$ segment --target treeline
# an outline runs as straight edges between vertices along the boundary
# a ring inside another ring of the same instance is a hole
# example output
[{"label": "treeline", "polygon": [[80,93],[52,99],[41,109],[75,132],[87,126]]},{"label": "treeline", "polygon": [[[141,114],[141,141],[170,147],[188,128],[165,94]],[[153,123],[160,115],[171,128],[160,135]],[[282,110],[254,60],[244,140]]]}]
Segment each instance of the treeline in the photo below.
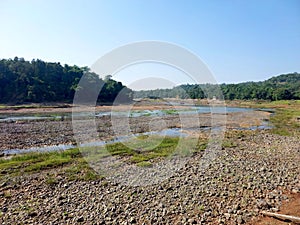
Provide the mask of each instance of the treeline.
[{"label": "treeline", "polygon": [[26,61],[22,58],[15,57],[14,59],[4,59],[0,60],[0,103],[14,103],[12,104],[27,103],[56,102],[73,102],[75,90],[85,91],[89,94],[89,90],[81,90],[84,88],[77,85],[84,73],[87,74],[88,80],[92,86],[97,85],[102,88],[97,101],[100,102],[113,102],[117,95],[121,92],[123,101],[131,101],[133,95],[132,91],[126,87],[120,82],[115,81],[108,75],[103,81],[97,74],[90,72],[89,67],[82,67],[65,65],[63,66],[59,63],[53,63],[47,62],[37,59],[30,62]]},{"label": "treeline", "polygon": [[171,89],[161,89],[142,91],[134,91],[134,98],[175,98],[188,99],[186,98],[196,99],[211,98],[215,97],[219,99],[234,100],[234,99],[247,100],[253,99],[266,100],[281,100],[300,99],[300,73],[291,73],[289,74],[284,74],[279,76],[273,77],[265,81],[257,82],[249,82],[234,84],[223,84],[219,85],[207,84],[189,84],[177,86]]}]

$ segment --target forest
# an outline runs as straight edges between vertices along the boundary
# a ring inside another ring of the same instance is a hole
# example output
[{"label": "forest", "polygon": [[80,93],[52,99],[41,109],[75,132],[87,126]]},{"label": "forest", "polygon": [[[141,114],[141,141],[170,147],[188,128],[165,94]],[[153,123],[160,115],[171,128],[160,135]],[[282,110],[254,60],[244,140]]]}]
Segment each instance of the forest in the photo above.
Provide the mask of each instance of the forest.
[{"label": "forest", "polygon": [[271,78],[267,80],[258,82],[247,82],[235,84],[222,84],[218,85],[210,84],[186,84],[177,86],[171,89],[160,89],[152,90],[134,91],[134,98],[175,98],[188,99],[186,98],[196,99],[211,98],[216,97],[217,99],[234,100],[236,99],[241,100],[248,100],[252,99],[263,100],[268,100],[272,101],[277,100],[289,100],[293,99],[295,100],[300,99],[300,74],[295,72],[295,73],[284,74],[277,76]]},{"label": "forest", "polygon": [[[185,99],[189,98],[193,99],[214,98],[230,100],[240,99],[241,100],[259,99],[266,100],[281,100],[300,99],[300,74],[295,72],[276,76],[264,81],[256,82],[247,82],[235,84],[222,84],[218,85],[212,84],[188,84],[180,85],[170,89],[162,89],[138,91],[134,92],[125,86],[120,82],[113,80],[111,75],[107,75],[103,80],[95,73],[91,72],[88,67],[83,67],[64,65],[57,63],[47,62],[37,59],[31,61],[27,61],[22,58],[15,57],[14,59],[0,59],[0,103],[5,104],[39,103],[44,102],[72,102],[76,91],[84,91],[87,99],[91,96],[98,96],[97,103],[104,103],[113,102],[117,96],[120,103],[125,102],[130,102],[134,98],[178,98]],[[78,84],[83,74],[86,74],[86,82],[83,86],[79,86]],[[98,87],[103,87],[98,95]]]},{"label": "forest", "polygon": [[[132,90],[128,88],[121,83],[114,80],[109,75],[102,79],[94,73],[87,67],[70,66],[66,64],[63,66],[59,63],[45,62],[38,59],[30,61],[27,61],[22,58],[15,57],[14,59],[4,59],[0,60],[0,103],[7,104],[35,103],[48,102],[73,102],[75,90],[83,91],[88,94],[91,91],[87,87],[96,85],[102,88],[98,96],[98,102],[113,102],[117,95],[121,92],[122,96],[121,99],[125,102],[132,100]],[[87,85],[84,91],[84,87],[79,87],[78,84],[83,74],[85,74],[90,85]]]}]

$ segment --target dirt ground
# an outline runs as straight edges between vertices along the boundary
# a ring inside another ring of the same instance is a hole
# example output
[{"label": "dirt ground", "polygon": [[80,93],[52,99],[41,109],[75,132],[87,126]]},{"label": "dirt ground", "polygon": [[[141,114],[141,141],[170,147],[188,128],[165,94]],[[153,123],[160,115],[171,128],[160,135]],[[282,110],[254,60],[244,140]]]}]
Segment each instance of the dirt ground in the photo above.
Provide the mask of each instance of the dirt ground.
[{"label": "dirt ground", "polygon": [[[74,108],[72,104],[61,104],[50,106],[43,105],[39,105],[33,104],[35,105],[14,106],[4,106],[0,108],[0,114],[12,114],[16,113],[20,114],[43,113],[72,113],[73,109],[77,109],[76,105]],[[100,105],[95,107],[95,111],[110,111],[112,110],[119,111],[127,109],[136,110],[142,110],[169,109],[173,109],[176,107],[171,103],[163,101],[154,103],[146,101],[138,101],[131,104],[125,105]],[[178,103],[176,106],[177,109],[183,109],[188,108],[191,106]],[[88,107],[87,110],[91,110]],[[79,109],[82,110],[82,107]]]},{"label": "dirt ground", "polygon": [[[289,200],[284,202],[283,203],[283,204],[280,211],[277,213],[288,215],[300,217],[300,193],[295,193],[297,194],[289,194]],[[288,221],[281,221],[281,220],[266,216],[263,216],[262,214],[262,216],[255,218],[256,219],[247,224],[250,225],[280,225],[295,224]]]}]

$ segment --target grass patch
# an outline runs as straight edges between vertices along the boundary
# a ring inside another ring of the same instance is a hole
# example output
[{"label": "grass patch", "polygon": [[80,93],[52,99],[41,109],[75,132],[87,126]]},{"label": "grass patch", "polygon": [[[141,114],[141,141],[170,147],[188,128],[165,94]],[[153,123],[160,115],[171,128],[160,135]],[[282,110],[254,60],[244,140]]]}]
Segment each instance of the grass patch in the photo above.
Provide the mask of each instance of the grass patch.
[{"label": "grass patch", "polygon": [[300,100],[281,100],[275,101],[259,100],[253,101],[255,100],[247,100],[249,101],[241,100],[234,100],[232,101],[226,101],[226,104],[241,107],[260,108],[293,108],[295,109],[300,107]]},{"label": "grass patch", "polygon": [[55,168],[63,165],[66,164],[70,163],[70,157],[66,158],[59,156],[52,156],[50,157],[44,161],[33,163],[25,167],[24,170],[25,172],[38,171],[45,169],[51,168]]},{"label": "grass patch", "polygon": [[142,135],[130,141],[123,143],[119,143],[109,144],[103,147],[89,147],[84,150],[84,155],[88,156],[88,161],[97,163],[99,159],[108,155],[117,156],[121,157],[128,163],[133,163],[139,166],[149,166],[152,161],[157,159],[169,157],[176,155],[184,157],[189,156],[198,152],[205,150],[207,146],[207,141],[205,140],[199,141],[194,138],[185,138],[181,139],[178,137],[168,137],[154,136]]},{"label": "grass patch", "polygon": [[274,127],[271,131],[273,133],[286,136],[295,136],[299,135],[300,131],[300,100],[291,100],[269,101],[264,100],[252,101],[239,101],[227,101],[228,104],[240,107],[262,108],[266,108],[275,109],[275,113],[271,116],[270,121]]},{"label": "grass patch", "polygon": [[48,175],[46,178],[46,183],[49,185],[54,185],[58,183],[58,182],[55,176],[53,175]]},{"label": "grass patch", "polygon": [[29,153],[13,157],[7,160],[3,159],[0,160],[0,175],[12,174],[16,174],[24,172],[35,172],[46,169],[56,168],[70,163],[74,161],[74,159],[81,157],[79,149],[72,149],[60,152],[36,153]]},{"label": "grass patch", "polygon": [[67,150],[66,151],[43,153],[30,153],[19,156],[12,157],[11,159],[5,160],[4,159],[0,160],[0,178],[5,178],[6,175],[13,176],[17,176],[28,173],[33,173],[45,171],[52,171],[52,172],[45,174],[45,182],[50,185],[58,183],[57,177],[57,173],[63,176],[69,180],[94,180],[104,178],[95,172],[89,165],[82,156],[78,148]]},{"label": "grass patch", "polygon": [[237,147],[237,143],[233,142],[232,140],[226,139],[222,142],[222,148],[230,148]]},{"label": "grass patch", "polygon": [[117,156],[121,157],[126,158],[129,163],[139,163],[147,161],[156,158],[166,157],[173,153],[176,148],[178,144],[179,138],[177,137],[166,137],[142,135],[127,142],[123,143],[119,143],[109,144],[105,146],[101,147],[90,147],[83,149],[84,153],[88,158],[88,160],[92,161],[108,155]]},{"label": "grass patch", "polygon": [[45,182],[50,185],[56,184],[59,180],[58,179],[57,174],[70,180],[91,180],[102,179],[103,175],[96,173],[87,162],[86,159],[91,163],[92,163],[111,155],[124,159],[128,163],[132,163],[142,167],[151,167],[153,162],[159,159],[175,155],[186,157],[206,149],[207,144],[207,140],[199,140],[195,138],[187,138],[179,139],[179,137],[167,137],[142,135],[126,143],[119,143],[109,144],[104,147],[88,147],[81,149],[76,148],[62,151],[43,153],[28,153],[23,155],[15,156],[7,160],[3,159],[0,160],[0,178],[4,179],[10,176],[19,176],[28,173],[35,173],[45,171]]},{"label": "grass patch", "polygon": [[298,109],[288,108],[289,109],[286,108],[276,109],[276,113],[272,116],[271,115],[270,121],[273,125],[274,127],[272,130],[273,133],[286,136],[295,135],[299,135],[300,131],[300,120],[299,122],[300,114],[300,106]]},{"label": "grass patch", "polygon": [[143,161],[136,164],[136,165],[140,167],[151,167],[152,165],[152,163],[147,161]]},{"label": "grass patch", "polygon": [[9,190],[5,190],[3,193],[4,198],[11,198],[12,196],[11,191]]},{"label": "grass patch", "polygon": [[164,109],[166,110],[161,110],[162,112],[168,115],[177,114],[178,114],[178,110],[172,109]]},{"label": "grass patch", "polygon": [[199,141],[196,148],[195,147],[194,152],[203,151],[207,148],[207,141]]},{"label": "grass patch", "polygon": [[81,158],[71,165],[67,166],[63,171],[68,180],[72,181],[73,180],[82,180],[86,181],[93,180],[102,179],[103,177],[103,176],[99,174],[91,168],[89,164],[86,162],[84,158]]}]

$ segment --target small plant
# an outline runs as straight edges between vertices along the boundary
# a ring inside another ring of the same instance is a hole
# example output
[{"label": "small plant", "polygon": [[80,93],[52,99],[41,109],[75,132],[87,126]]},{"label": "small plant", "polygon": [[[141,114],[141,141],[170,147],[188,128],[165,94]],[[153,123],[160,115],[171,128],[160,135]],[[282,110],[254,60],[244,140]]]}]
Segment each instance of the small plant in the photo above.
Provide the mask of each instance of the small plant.
[{"label": "small plant", "polygon": [[275,126],[272,130],[273,133],[278,134],[284,136],[288,136],[299,133],[300,125],[296,120],[295,118],[299,117],[300,115],[300,110],[296,108],[297,109],[277,109],[274,115],[270,117],[270,122]]},{"label": "small plant", "polygon": [[201,205],[198,207],[198,208],[200,212],[203,212],[205,210],[205,206]]},{"label": "small plant", "polygon": [[234,142],[230,140],[224,140],[222,144],[222,148],[230,148],[237,147],[237,143]]},{"label": "small plant", "polygon": [[[97,165],[100,159],[110,156],[121,158],[126,162],[135,164],[140,167],[152,167],[152,160],[158,160],[175,155],[186,157],[196,152],[204,150],[207,144],[205,140],[200,142],[195,138],[189,138],[179,139],[179,137],[167,137],[142,135],[130,140],[126,144],[120,143],[107,144],[106,146],[94,147],[76,148],[63,151],[40,153],[30,153],[13,157],[5,160],[4,159],[0,160],[0,178],[4,178],[8,175],[18,175],[26,173],[32,173],[41,172],[53,169],[60,168],[58,171],[60,176],[65,176],[67,180],[93,180],[102,179],[103,175],[96,173],[87,162]],[[55,178],[58,176],[53,174],[51,175],[47,174],[45,180],[46,183],[50,185],[56,184],[59,181]],[[7,193],[5,197],[9,197],[9,193]]]},{"label": "small plant", "polygon": [[86,171],[83,177],[83,180],[87,181],[98,180],[100,177],[95,171],[89,170],[87,171]]},{"label": "small plant", "polygon": [[207,142],[198,142],[197,146],[196,147],[195,152],[202,151],[204,151],[207,147]]},{"label": "small plant", "polygon": [[46,183],[49,185],[54,185],[58,183],[59,182],[55,179],[56,178],[52,176],[48,176],[46,179]]},{"label": "small plant", "polygon": [[4,191],[4,197],[7,198],[11,198],[12,196],[10,191],[8,190],[6,191]]},{"label": "small plant", "polygon": [[151,167],[152,165],[152,163],[148,161],[142,161],[136,164],[136,165],[140,167]]},{"label": "small plant", "polygon": [[75,148],[70,150],[54,152],[42,153],[29,153],[22,155],[16,156],[9,159],[4,159],[0,160],[0,179],[4,175],[10,174],[13,175],[17,175],[24,172],[38,172],[47,169],[55,168],[64,166],[78,160],[78,159],[82,157],[79,151],[79,149]]},{"label": "small plant", "polygon": [[169,109],[165,110],[162,110],[162,112],[168,115],[176,114],[179,112],[177,110],[173,109]]}]

